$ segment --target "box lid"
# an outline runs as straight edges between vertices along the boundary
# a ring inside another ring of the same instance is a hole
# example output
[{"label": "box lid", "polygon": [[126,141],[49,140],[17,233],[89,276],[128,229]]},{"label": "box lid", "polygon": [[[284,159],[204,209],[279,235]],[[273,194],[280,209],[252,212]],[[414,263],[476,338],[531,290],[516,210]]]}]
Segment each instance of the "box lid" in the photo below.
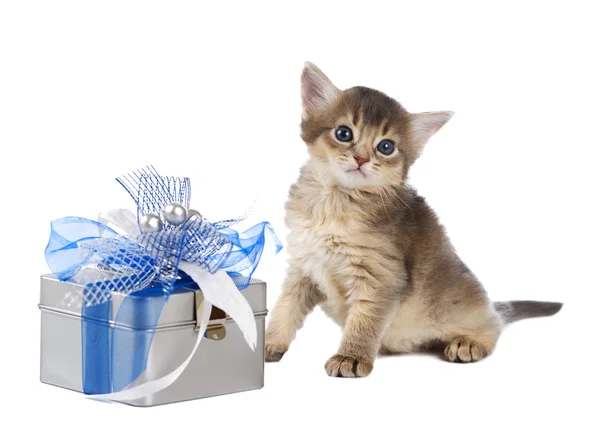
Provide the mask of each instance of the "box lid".
[{"label": "box lid", "polygon": [[[82,311],[82,298],[85,285],[93,278],[98,276],[99,269],[86,267],[68,281],[61,281],[53,274],[42,275],[40,281],[40,308],[68,315],[81,317]],[[178,287],[169,297],[168,301],[162,308],[157,328],[194,323],[196,318],[195,309],[195,292],[199,287],[188,278],[180,278]],[[163,294],[149,291],[134,293],[128,296],[115,290],[112,294],[110,314],[110,321],[114,322],[125,298],[135,299],[134,306],[139,306],[140,310],[135,312],[132,316],[140,318],[149,316],[149,311],[144,310],[144,307],[156,306],[156,299],[163,300]],[[261,315],[266,313],[266,283],[258,279],[252,278],[250,285],[241,292],[248,302],[255,315]],[[132,319],[131,324],[137,326],[145,325],[144,319]],[[110,275],[111,272],[102,271],[102,275]]]}]

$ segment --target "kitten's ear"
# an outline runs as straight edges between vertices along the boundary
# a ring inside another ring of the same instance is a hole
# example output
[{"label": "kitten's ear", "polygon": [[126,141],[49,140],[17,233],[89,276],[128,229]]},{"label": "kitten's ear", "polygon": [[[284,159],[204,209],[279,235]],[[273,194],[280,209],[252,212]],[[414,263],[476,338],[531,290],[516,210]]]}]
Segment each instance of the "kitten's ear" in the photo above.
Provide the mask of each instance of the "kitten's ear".
[{"label": "kitten's ear", "polygon": [[436,112],[431,112],[411,114],[411,128],[417,156],[420,156],[425,146],[431,137],[441,129],[453,116],[455,112],[447,111],[440,111]]},{"label": "kitten's ear", "polygon": [[332,83],[328,78],[318,67],[311,63],[305,63],[301,78],[301,94],[303,110],[302,114],[303,120],[324,110],[336,99],[340,92]]}]

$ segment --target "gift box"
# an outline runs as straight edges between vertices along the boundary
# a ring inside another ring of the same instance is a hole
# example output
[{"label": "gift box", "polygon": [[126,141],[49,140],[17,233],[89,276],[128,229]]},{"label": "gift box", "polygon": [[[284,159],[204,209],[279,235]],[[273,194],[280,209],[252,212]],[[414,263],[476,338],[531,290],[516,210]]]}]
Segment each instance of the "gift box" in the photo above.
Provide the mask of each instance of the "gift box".
[{"label": "gift box", "polygon": [[[178,379],[168,387],[156,393],[138,399],[121,402],[138,406],[150,406],[201,398],[262,388],[264,383],[264,334],[266,310],[266,283],[255,279],[242,292],[252,309],[256,321],[257,339],[256,350],[252,351],[246,344],[239,327],[223,311],[213,308],[205,335],[189,364]],[[51,274],[41,276],[40,293],[41,327],[41,382],[83,392],[82,374],[86,361],[82,357],[81,335],[86,323],[100,323],[95,320],[81,321],[81,290],[90,274],[85,268],[71,280],[63,282]],[[133,385],[137,385],[166,376],[183,362],[190,353],[196,341],[198,323],[197,310],[203,298],[200,289],[193,281],[180,279],[176,290],[165,305],[155,328],[145,370]],[[115,317],[125,296],[116,292],[111,301],[111,318],[106,328],[107,338],[111,335],[114,329],[133,330],[133,335],[144,340],[151,320],[143,308],[156,306],[155,300],[163,297],[141,292],[133,296],[139,309],[134,318],[126,324],[116,325]],[[90,369],[95,370],[105,365],[100,359],[110,360],[108,355],[93,355]],[[133,355],[131,361],[137,360]]]},{"label": "gift box", "polygon": [[160,176],[152,167],[118,179],[133,198],[138,208],[137,214],[122,208],[100,214],[97,221],[74,217],[66,217],[52,222],[50,237],[45,253],[51,272],[40,277],[41,347],[40,380],[44,383],[81,392],[90,398],[139,406],[152,406],[263,388],[264,382],[264,340],[266,308],[266,282],[252,277],[270,238],[277,254],[282,247],[269,223],[261,222],[240,233],[234,228],[243,218],[209,223],[198,211],[189,208],[190,194],[189,179]]}]

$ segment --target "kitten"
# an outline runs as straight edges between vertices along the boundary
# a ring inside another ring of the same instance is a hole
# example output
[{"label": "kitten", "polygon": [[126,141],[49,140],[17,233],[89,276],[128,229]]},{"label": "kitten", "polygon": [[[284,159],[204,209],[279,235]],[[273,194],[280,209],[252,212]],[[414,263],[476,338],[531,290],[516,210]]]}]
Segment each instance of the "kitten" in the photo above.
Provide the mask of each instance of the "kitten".
[{"label": "kitten", "polygon": [[491,303],[476,277],[457,256],[435,214],[423,198],[405,183],[409,168],[421,154],[426,143],[453,116],[451,112],[410,113],[397,102],[379,91],[363,87],[340,90],[313,64],[306,63],[301,79],[302,117],[301,134],[310,156],[297,181],[291,188],[286,206],[286,225],[290,230],[287,249],[290,256],[290,263],[281,293],[272,312],[266,335],[265,359],[269,362],[281,359],[309,313],[318,305],[343,328],[343,337],[337,353],[325,363],[327,375],[342,377],[362,377],[370,373],[378,353],[404,353],[418,351],[433,343],[443,343],[445,357],[452,362],[475,362],[492,353],[504,325],[518,319],[556,314],[562,307],[561,303],[525,301]]}]

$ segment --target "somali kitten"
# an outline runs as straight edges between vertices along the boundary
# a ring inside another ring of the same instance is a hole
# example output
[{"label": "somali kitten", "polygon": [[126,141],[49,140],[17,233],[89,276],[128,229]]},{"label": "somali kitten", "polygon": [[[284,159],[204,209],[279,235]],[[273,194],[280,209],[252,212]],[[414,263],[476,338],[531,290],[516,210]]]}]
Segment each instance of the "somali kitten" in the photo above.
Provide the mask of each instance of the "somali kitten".
[{"label": "somali kitten", "polygon": [[292,185],[286,205],[286,225],[290,230],[287,249],[290,256],[290,263],[281,293],[272,312],[266,335],[265,361],[281,360],[307,315],[318,305],[343,328],[343,337],[337,353],[326,362],[325,369],[330,376],[358,377],[370,374],[378,353],[402,353],[418,351],[433,343],[445,345],[444,355],[450,362],[475,362],[492,353],[504,324],[523,318],[554,315],[563,304],[550,302],[520,301],[491,303],[478,280],[456,254],[435,214],[423,198],[405,183],[409,168],[421,154],[427,141],[453,116],[451,112],[410,113],[397,102],[379,91],[363,87],[340,90],[313,64],[306,64],[301,77],[302,118],[301,134],[310,155],[296,183]]}]

